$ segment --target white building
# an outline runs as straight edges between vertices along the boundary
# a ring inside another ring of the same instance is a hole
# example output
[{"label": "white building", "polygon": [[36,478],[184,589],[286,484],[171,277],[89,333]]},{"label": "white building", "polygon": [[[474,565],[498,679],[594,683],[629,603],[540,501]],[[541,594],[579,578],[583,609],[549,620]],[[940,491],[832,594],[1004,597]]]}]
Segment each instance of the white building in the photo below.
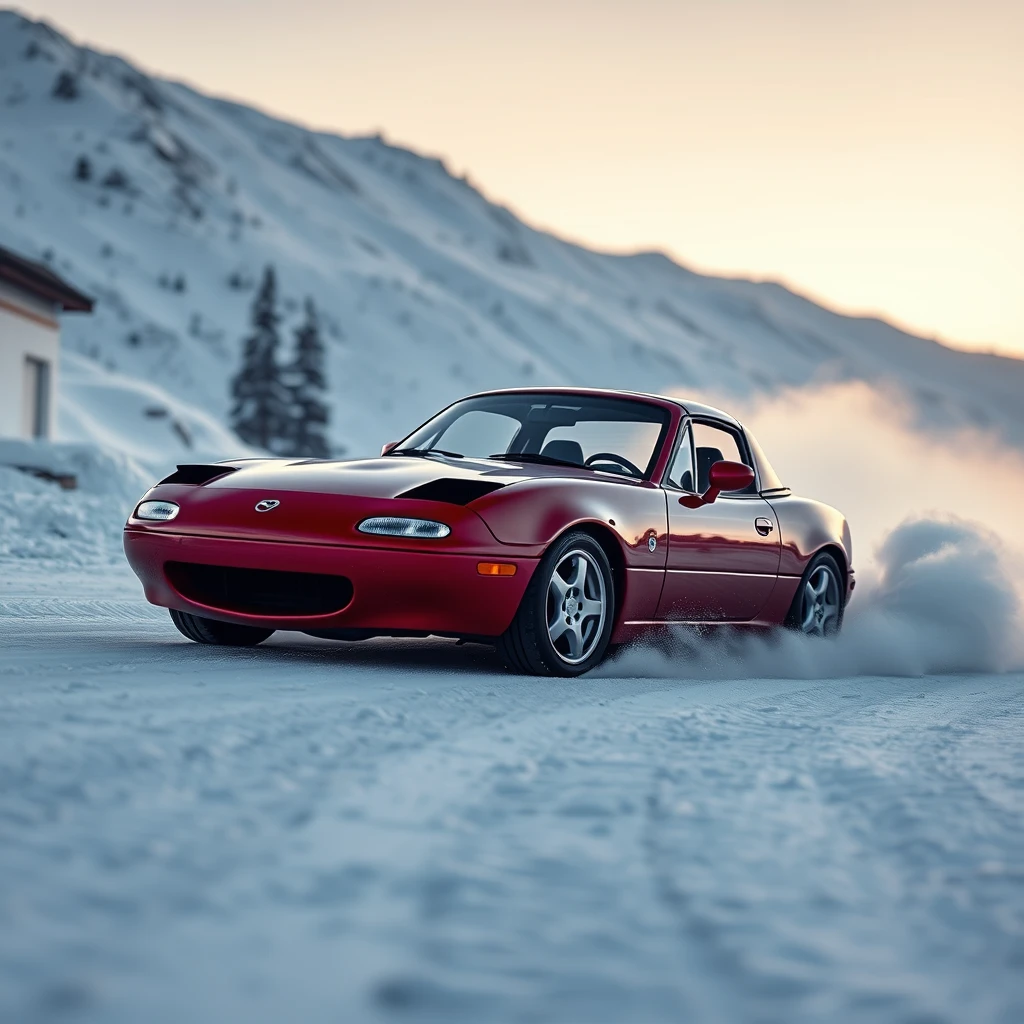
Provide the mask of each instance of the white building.
[{"label": "white building", "polygon": [[92,300],[76,290],[43,265],[27,260],[0,246],[0,437],[49,438],[54,437],[60,344],[59,314],[66,311],[90,312],[93,304]]}]

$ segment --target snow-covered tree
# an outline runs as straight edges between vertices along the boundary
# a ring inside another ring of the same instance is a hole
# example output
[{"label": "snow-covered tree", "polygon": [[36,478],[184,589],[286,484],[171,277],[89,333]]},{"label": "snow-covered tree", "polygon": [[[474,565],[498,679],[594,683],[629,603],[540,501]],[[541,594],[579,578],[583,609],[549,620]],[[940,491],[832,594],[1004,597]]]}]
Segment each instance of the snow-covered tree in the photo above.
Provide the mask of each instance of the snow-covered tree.
[{"label": "snow-covered tree", "polygon": [[273,268],[268,265],[252,307],[252,333],[245,339],[241,367],[230,383],[234,402],[230,416],[232,428],[244,442],[272,451],[281,451],[289,442],[289,391],[284,383],[277,359],[277,351],[279,346],[276,278]]},{"label": "snow-covered tree", "polygon": [[330,447],[326,435],[326,428],[329,422],[329,408],[324,400],[327,390],[325,370],[325,352],[319,329],[319,319],[312,299],[307,299],[305,305],[305,321],[297,331],[294,358],[284,374],[290,396],[289,417],[289,453],[305,457],[326,458],[330,456]]},{"label": "snow-covered tree", "polygon": [[55,81],[52,91],[52,97],[66,101],[72,101],[78,98],[79,94],[78,80],[74,74],[67,70],[62,70]]}]

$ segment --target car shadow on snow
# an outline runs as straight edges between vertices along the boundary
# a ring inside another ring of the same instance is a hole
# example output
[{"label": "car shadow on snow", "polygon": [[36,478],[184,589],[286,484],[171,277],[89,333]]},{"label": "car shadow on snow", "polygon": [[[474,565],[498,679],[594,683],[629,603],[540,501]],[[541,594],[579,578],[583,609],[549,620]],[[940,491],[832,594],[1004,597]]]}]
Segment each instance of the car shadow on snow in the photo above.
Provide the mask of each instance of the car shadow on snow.
[{"label": "car shadow on snow", "polygon": [[365,670],[389,670],[400,669],[448,672],[468,672],[503,675],[508,673],[494,648],[479,644],[459,644],[455,640],[442,638],[375,638],[357,642],[324,640],[297,633],[281,631],[256,648],[210,648],[192,644],[195,656],[206,658],[212,656],[222,660],[237,657],[265,664],[289,665],[348,666]]}]

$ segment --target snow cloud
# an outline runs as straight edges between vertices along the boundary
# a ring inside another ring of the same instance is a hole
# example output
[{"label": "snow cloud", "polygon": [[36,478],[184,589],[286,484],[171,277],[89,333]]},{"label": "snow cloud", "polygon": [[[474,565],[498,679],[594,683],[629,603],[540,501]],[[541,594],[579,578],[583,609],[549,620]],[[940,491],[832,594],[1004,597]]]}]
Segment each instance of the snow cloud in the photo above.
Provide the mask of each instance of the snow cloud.
[{"label": "snow cloud", "polygon": [[854,543],[854,561],[859,573],[870,567],[891,530],[908,518],[944,518],[954,516],[977,523],[1005,540],[1008,547],[1016,547],[1020,536],[1020,511],[1024,506],[1024,452],[999,441],[994,420],[982,426],[991,410],[975,409],[976,426],[968,430],[954,426],[959,421],[939,402],[927,415],[897,387],[849,383],[792,389],[773,396],[738,400],[734,397],[708,395],[708,400],[736,415],[757,437],[784,482],[800,493],[839,507],[850,522]]}]

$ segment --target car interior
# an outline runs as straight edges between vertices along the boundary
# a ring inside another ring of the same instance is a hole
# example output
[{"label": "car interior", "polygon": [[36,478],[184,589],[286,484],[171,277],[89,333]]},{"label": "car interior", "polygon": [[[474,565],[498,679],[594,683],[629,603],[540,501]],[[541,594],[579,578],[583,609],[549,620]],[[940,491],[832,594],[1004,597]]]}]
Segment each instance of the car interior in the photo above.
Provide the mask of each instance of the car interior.
[{"label": "car interior", "polygon": [[725,457],[720,449],[712,447],[696,447],[697,474],[698,482],[697,491],[702,494],[708,489],[710,469],[713,464],[720,461],[724,461]]},{"label": "car interior", "polygon": [[585,460],[582,447],[579,442],[568,439],[556,439],[547,442],[541,451],[541,455],[582,466]]}]

